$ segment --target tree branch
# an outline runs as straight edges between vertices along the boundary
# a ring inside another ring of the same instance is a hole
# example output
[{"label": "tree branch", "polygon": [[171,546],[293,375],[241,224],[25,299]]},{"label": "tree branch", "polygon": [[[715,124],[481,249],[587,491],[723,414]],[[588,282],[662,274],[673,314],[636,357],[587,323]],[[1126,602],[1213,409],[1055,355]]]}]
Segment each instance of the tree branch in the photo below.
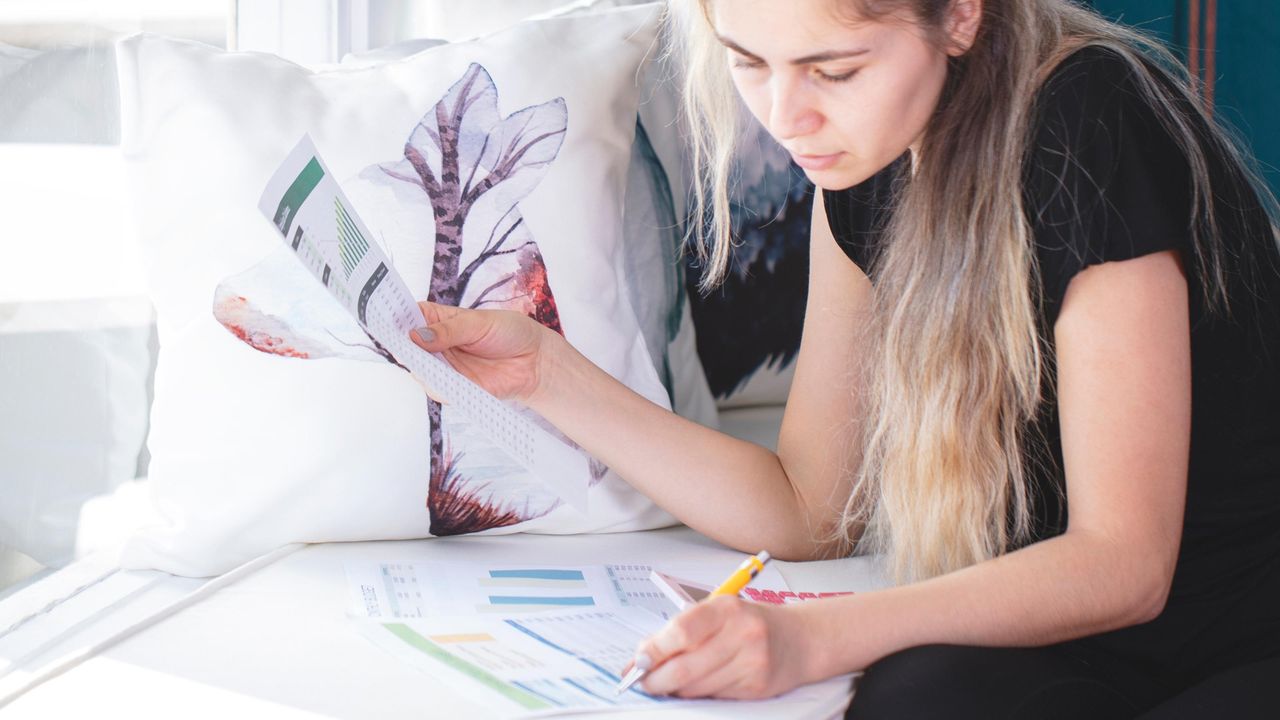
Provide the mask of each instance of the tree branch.
[{"label": "tree branch", "polygon": [[[491,247],[487,244],[485,250],[480,253],[459,275],[458,285],[459,289],[459,298],[463,294],[473,273],[487,260],[497,254],[506,254],[495,252],[504,244],[506,240],[523,222],[522,216],[506,231],[496,244]],[[502,217],[504,218],[511,212],[509,211]],[[490,240],[492,243],[492,234]]]},{"label": "tree branch", "polygon": [[440,187],[426,160],[416,147],[410,143],[406,143],[405,150],[405,155],[421,179],[422,187],[434,202],[440,197]]},{"label": "tree branch", "polygon": [[491,292],[505,284],[511,282],[516,277],[516,273],[512,272],[492,284],[479,294],[470,307],[475,308],[484,302],[484,298]]},{"label": "tree branch", "polygon": [[533,240],[529,240],[511,249],[500,251],[494,251],[489,253],[486,259],[498,256],[517,252],[526,247],[531,246],[536,246],[536,241]]},{"label": "tree branch", "polygon": [[417,127],[422,129],[431,139],[436,145],[438,148],[440,145],[440,139],[438,130],[431,127],[424,122],[421,118],[417,124]]},{"label": "tree branch", "polygon": [[505,157],[493,171],[464,197],[465,202],[470,203],[497,184],[508,178],[514,171],[515,167],[523,156],[535,145],[544,140],[555,136],[564,134],[566,130],[562,129],[557,131],[542,134],[512,152],[509,156]]},{"label": "tree branch", "polygon": [[380,171],[381,170],[387,175],[397,180],[416,185],[426,193],[427,189],[420,177],[413,177],[401,174],[384,167],[379,166]]},{"label": "tree branch", "polygon": [[483,143],[475,162],[472,166],[471,171],[467,180],[463,187],[461,194],[464,197],[468,195],[470,191],[472,182],[474,180],[476,172],[484,155],[490,140],[491,135],[486,135]]},{"label": "tree branch", "polygon": [[478,309],[482,304],[504,303],[508,303],[520,298],[527,298],[531,295],[528,293],[522,293],[524,294],[519,294],[506,298],[490,300],[482,302],[478,301],[472,303],[469,309]]},{"label": "tree branch", "polygon": [[516,209],[517,205],[513,204],[503,214],[494,225],[486,244],[479,256],[483,256],[491,250],[496,250],[522,221],[522,217],[518,218],[514,224],[506,232],[496,246],[493,245],[494,238],[502,224]]}]

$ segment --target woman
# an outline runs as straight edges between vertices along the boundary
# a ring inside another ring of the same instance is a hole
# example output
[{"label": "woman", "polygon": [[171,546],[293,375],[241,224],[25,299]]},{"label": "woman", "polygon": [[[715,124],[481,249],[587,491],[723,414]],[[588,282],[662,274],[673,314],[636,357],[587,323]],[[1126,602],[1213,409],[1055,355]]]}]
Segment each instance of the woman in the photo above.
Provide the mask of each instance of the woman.
[{"label": "woman", "polygon": [[849,717],[1178,717],[1209,712],[1234,718],[1280,704],[1272,679],[1280,675],[1280,262],[1266,194],[1157,49],[1065,0],[686,0],[672,5],[687,40],[689,110],[702,186],[696,201],[714,220],[696,233],[709,249],[708,287],[722,276],[730,250],[726,189],[737,94],[822,191],[814,200],[809,301],[797,367],[776,454],[689,423],[645,402],[586,361],[557,335],[518,315],[422,306],[428,326],[417,340],[494,393],[524,401],[686,524],[732,547],[793,559],[827,558],[855,549],[884,553],[899,583],[890,589],[795,606],[766,608],[723,597],[685,612],[639,650],[653,664],[645,688],[685,696],[762,697],[840,673],[863,669]]}]

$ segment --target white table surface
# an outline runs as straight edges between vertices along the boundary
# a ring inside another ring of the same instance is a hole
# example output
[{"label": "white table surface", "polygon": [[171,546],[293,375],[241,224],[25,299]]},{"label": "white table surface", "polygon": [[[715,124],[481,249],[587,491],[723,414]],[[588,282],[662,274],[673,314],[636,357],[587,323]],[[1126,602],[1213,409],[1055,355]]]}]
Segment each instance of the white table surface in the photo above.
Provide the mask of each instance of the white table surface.
[{"label": "white table surface", "polygon": [[[607,562],[712,562],[732,568],[742,556],[683,527],[641,533],[581,536],[512,535],[391,542],[338,543],[307,546],[242,579],[39,686],[0,710],[0,718],[238,718],[497,718],[491,708],[474,704],[443,680],[397,660],[358,634],[349,622],[344,563],[445,560],[587,564]],[[61,633],[64,639],[8,675],[13,682],[199,586],[201,581],[134,570],[114,577],[96,600],[88,593],[54,612],[0,638],[0,660],[15,661],[23,635]],[[884,584],[871,563],[863,558],[824,562],[776,564],[793,589],[809,591],[867,590]],[[731,707],[629,712],[629,718],[752,717],[831,717],[841,707],[770,709],[739,705]],[[92,603],[105,604],[108,593],[133,594],[107,611],[93,611]],[[21,594],[0,603],[0,631],[9,626],[3,611],[21,600]]]}]

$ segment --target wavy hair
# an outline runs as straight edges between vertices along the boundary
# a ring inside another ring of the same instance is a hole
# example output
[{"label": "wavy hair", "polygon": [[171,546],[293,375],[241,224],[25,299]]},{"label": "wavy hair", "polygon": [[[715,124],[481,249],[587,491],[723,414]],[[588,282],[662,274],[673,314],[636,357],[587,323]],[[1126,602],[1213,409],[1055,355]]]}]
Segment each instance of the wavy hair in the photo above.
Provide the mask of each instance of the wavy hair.
[{"label": "wavy hair", "polygon": [[[865,416],[859,419],[852,489],[836,527],[842,546],[887,554],[892,575],[901,582],[932,577],[1000,555],[1031,540],[1033,499],[1026,451],[1028,429],[1041,403],[1042,378],[1052,362],[1049,343],[1039,335],[1037,265],[1021,194],[1035,94],[1049,72],[1071,52],[1086,45],[1106,46],[1125,59],[1145,97],[1189,160],[1193,178],[1189,225],[1207,308],[1228,308],[1218,213],[1208,167],[1213,155],[1226,159],[1226,181],[1254,190],[1275,219],[1275,203],[1230,137],[1200,108],[1191,80],[1173,55],[1145,35],[1109,22],[1068,0],[985,0],[980,28],[971,49],[951,60],[941,100],[927,127],[913,172],[901,180],[873,270],[873,301],[862,354],[866,374],[857,387]],[[742,110],[711,22],[710,0],[671,0],[671,15],[683,39],[684,91],[694,170],[692,217],[690,240],[705,261],[704,290],[723,279],[733,249],[729,213],[730,172]],[[854,17],[872,20],[904,11],[943,46],[942,24],[952,0],[837,0]]]}]

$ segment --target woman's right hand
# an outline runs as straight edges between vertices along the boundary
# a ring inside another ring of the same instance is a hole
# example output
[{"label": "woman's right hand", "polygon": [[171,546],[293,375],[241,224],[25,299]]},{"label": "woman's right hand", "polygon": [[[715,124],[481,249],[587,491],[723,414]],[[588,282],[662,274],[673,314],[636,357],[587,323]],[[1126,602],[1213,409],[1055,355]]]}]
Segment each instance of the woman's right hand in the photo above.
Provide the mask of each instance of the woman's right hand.
[{"label": "woman's right hand", "polygon": [[496,397],[527,401],[537,392],[543,379],[548,356],[553,351],[552,344],[561,337],[527,316],[517,312],[498,310],[469,310],[428,302],[419,302],[427,326],[409,333],[413,342],[428,351],[442,354],[455,369]]}]

